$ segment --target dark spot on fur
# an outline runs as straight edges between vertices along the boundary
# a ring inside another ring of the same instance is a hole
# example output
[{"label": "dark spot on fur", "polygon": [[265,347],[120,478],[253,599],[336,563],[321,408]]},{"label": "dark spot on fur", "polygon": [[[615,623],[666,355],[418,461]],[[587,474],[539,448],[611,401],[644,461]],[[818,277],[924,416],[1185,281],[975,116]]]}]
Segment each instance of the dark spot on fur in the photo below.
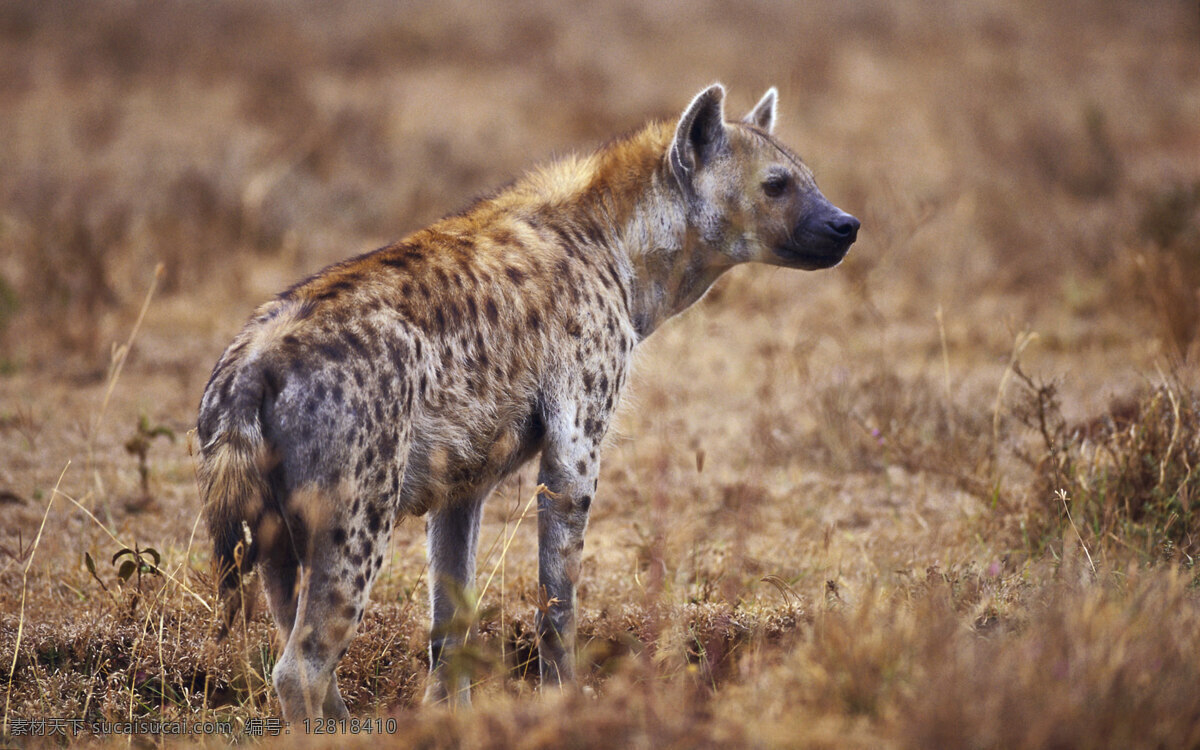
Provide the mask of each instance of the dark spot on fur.
[{"label": "dark spot on fur", "polygon": [[398,373],[403,371],[405,365],[409,354],[407,345],[403,341],[391,339],[387,339],[385,346],[387,350],[393,366]]},{"label": "dark spot on fur", "polygon": [[540,313],[536,310],[530,310],[527,316],[527,326],[535,332],[540,331],[541,325],[541,318]]},{"label": "dark spot on fur", "polygon": [[498,322],[499,312],[496,304],[493,298],[489,296],[485,302],[485,312],[490,323],[495,324]]},{"label": "dark spot on fur", "polygon": [[560,244],[568,254],[573,257],[576,255],[575,248],[575,240],[566,229],[556,224],[550,226],[552,232],[557,236]]},{"label": "dark spot on fur", "polygon": [[369,350],[360,337],[352,331],[344,331],[343,338],[346,344],[359,356],[365,358],[369,358]]},{"label": "dark spot on fur", "polygon": [[602,229],[594,218],[589,218],[584,221],[584,232],[591,243],[597,246],[603,246],[605,237]]},{"label": "dark spot on fur", "polygon": [[513,266],[508,266],[505,270],[506,274],[513,283],[519,285],[523,283],[526,277],[526,273],[519,269]]},{"label": "dark spot on fur", "polygon": [[580,498],[579,505],[580,509],[586,512],[590,509],[590,506],[592,502],[592,498],[590,495],[586,495]]},{"label": "dark spot on fur", "polygon": [[338,281],[324,288],[320,293],[315,295],[314,299],[318,301],[330,300],[336,298],[342,293],[353,289],[353,284],[347,281]]},{"label": "dark spot on fur", "polygon": [[322,342],[317,345],[317,351],[326,359],[339,362],[345,359],[347,354],[346,349],[343,345],[337,342],[327,342]]},{"label": "dark spot on fur", "polygon": [[331,537],[334,544],[340,547],[345,544],[347,537],[345,529],[340,526],[336,526],[332,531]]},{"label": "dark spot on fur", "polygon": [[577,247],[581,247],[586,246],[590,243],[585,229],[581,227],[572,227],[571,233]]}]

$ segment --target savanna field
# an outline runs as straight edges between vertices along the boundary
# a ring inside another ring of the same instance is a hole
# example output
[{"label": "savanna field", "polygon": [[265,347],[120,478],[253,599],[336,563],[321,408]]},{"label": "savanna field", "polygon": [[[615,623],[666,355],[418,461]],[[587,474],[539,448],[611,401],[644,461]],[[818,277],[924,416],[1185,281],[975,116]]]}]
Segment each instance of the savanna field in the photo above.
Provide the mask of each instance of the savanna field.
[{"label": "savanna field", "polygon": [[401,522],[338,680],[360,731],[347,739],[309,735],[308,743],[436,747],[1184,748],[1200,746],[1200,141],[1200,10],[1193,1],[939,2],[585,3],[200,3],[6,2],[0,5],[0,665],[5,747],[129,742],[92,728],[132,721],[208,722],[230,733],[134,739],[137,746],[176,742],[295,744],[304,727],[273,740],[280,708],[267,679],[278,651],[265,605],[222,643],[192,457],[197,404],[215,360],[258,303],[324,265],[393,241],[555,155],[588,150],[652,117],[674,117],[705,84],[725,83],[730,117],[741,116],[771,84],[780,88],[779,137],[803,155],[828,198],[863,221],[858,241],[841,267],[814,273],[743,266],[641,345],[633,385],[607,444],[578,587],[582,693],[539,694],[533,633],[537,575],[534,465],[500,486],[485,510],[471,639],[455,666],[472,674],[475,703],[467,712],[423,705],[428,619],[423,520]]}]

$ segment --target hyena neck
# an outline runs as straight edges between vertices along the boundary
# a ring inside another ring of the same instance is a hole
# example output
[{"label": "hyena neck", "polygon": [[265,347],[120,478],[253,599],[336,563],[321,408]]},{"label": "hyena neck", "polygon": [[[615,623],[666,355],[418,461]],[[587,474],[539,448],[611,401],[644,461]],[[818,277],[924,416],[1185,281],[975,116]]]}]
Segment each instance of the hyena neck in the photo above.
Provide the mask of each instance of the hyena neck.
[{"label": "hyena neck", "polygon": [[634,327],[641,339],[645,339],[667,319],[681,312],[699,300],[722,274],[732,266],[728,259],[705,248],[689,225],[684,204],[671,185],[662,185],[663,198],[646,200],[627,226],[627,241],[620,246],[630,274],[631,306]]},{"label": "hyena neck", "polygon": [[619,141],[591,157],[591,179],[564,205],[572,206],[572,224],[591,222],[601,227],[605,240],[598,249],[611,253],[629,296],[632,323],[641,340],[646,338],[666,320],[698,301],[718,278],[733,265],[727,257],[706,248],[695,229],[689,223],[687,205],[670,172],[666,154],[673,131],[673,123],[654,123],[627,140]]}]

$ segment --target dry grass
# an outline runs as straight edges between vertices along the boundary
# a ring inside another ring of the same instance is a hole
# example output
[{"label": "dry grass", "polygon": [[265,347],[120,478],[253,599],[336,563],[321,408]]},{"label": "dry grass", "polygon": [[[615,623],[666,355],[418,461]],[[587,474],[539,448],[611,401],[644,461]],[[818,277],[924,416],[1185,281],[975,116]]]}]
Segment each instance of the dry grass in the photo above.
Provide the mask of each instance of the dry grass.
[{"label": "dry grass", "polygon": [[476,679],[476,708],[457,714],[422,706],[427,610],[420,521],[402,523],[360,632],[338,673],[354,716],[396,720],[391,742],[433,747],[1188,747],[1200,744],[1200,607],[1193,564],[1200,532],[1194,492],[1200,456],[1200,394],[1193,375],[1200,338],[1200,20],[1189,2],[860,3],[680,5],[622,2],[574,7],[534,0],[481,13],[474,4],[138,4],[16,1],[0,4],[0,408],[0,674],[7,743],[39,745],[18,733],[32,719],[227,721],[238,735],[279,710],[265,678],[277,653],[269,619],[261,613],[220,644],[187,436],[212,362],[257,302],[321,265],[402,235],[552,154],[589,145],[682,106],[693,91],[717,78],[745,108],[771,83],[782,89],[782,136],[809,159],[827,196],[864,220],[862,239],[839,270],[812,274],[736,269],[703,302],[646,343],[631,398],[607,452],[580,584],[583,681],[595,694],[537,695],[532,634],[536,572],[528,471],[501,486],[485,514],[475,635],[459,666]]},{"label": "dry grass", "polygon": [[1192,507],[1200,481],[1200,394],[1177,379],[1114,401],[1104,413],[1083,424],[1070,426],[1063,417],[1055,384],[1034,379],[1017,369],[1024,390],[1023,401],[1017,405],[1017,417],[1036,435],[1037,449],[1021,455],[1037,472],[1032,496],[1042,504],[1033,514],[1032,535],[1039,540],[1054,534],[1065,519],[1081,541],[1105,548],[1115,544],[1144,558],[1177,559],[1191,568],[1200,549],[1200,516]]}]

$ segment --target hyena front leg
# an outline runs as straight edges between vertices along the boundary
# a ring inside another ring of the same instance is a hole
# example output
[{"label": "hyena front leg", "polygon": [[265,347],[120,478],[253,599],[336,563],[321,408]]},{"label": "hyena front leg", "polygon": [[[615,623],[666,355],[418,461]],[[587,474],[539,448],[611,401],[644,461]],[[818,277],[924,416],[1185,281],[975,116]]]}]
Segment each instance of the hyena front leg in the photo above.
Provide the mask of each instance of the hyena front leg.
[{"label": "hyena front leg", "polygon": [[474,613],[461,611],[463,607],[471,606],[471,598],[465,595],[474,582],[477,548],[483,500],[490,489],[474,497],[448,505],[430,513],[427,522],[427,536],[432,622],[430,634],[430,677],[425,698],[426,702],[447,702],[452,705],[462,706],[470,704],[470,675],[454,657],[467,636]]},{"label": "hyena front leg", "polygon": [[572,407],[570,420],[548,419],[547,438],[540,465],[539,480],[550,491],[538,497],[539,571],[539,596],[537,622],[541,682],[543,689],[575,681],[574,652],[576,626],[575,613],[576,585],[580,574],[583,545],[589,510],[597,484],[599,442],[604,430],[600,426],[594,427],[590,436],[577,425]]}]

